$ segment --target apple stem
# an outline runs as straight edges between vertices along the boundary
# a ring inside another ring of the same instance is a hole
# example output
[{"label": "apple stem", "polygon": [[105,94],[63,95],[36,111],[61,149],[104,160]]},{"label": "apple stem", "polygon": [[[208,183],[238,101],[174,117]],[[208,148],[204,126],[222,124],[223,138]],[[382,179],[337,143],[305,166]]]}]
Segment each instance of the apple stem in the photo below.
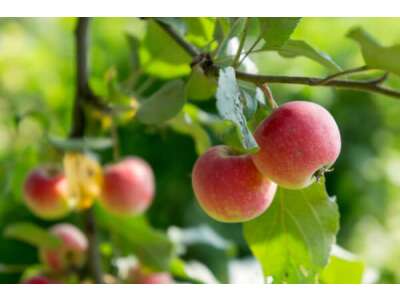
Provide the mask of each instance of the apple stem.
[{"label": "apple stem", "polygon": [[271,108],[272,109],[274,110],[278,108],[279,107],[273,96],[272,92],[270,88],[267,83],[263,83],[260,87],[265,95],[268,103]]}]

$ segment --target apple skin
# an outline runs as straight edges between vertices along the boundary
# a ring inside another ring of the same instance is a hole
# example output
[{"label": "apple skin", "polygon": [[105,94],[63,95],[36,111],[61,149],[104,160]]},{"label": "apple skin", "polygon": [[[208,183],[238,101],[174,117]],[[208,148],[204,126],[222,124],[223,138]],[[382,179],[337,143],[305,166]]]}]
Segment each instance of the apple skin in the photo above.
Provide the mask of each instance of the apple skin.
[{"label": "apple skin", "polygon": [[276,184],[265,177],[258,171],[249,155],[234,155],[230,149],[226,146],[221,145],[212,147],[208,151],[198,158],[193,169],[192,176],[192,184],[194,192],[199,204],[209,216],[221,222],[227,222],[231,223],[248,221],[260,215],[268,208],[272,201],[276,191]]},{"label": "apple skin", "polygon": [[311,102],[301,101],[292,101],[281,106],[277,109],[259,125],[255,132],[255,138],[261,149],[252,157],[255,164],[260,171],[262,173],[280,186],[290,189],[301,189],[306,187],[313,183],[316,177],[331,167],[338,157],[341,149],[341,139],[339,129],[334,119],[326,109],[319,105]]},{"label": "apple skin", "polygon": [[48,278],[44,276],[39,275],[27,279],[22,282],[24,284],[52,284],[57,283],[57,282]]},{"label": "apple skin", "polygon": [[143,269],[140,265],[135,265],[129,272],[128,277],[128,281],[129,283],[140,284],[170,284],[174,283],[174,281],[172,277],[171,277],[169,273],[163,272],[153,273],[155,272],[149,272]]},{"label": "apple skin", "polygon": [[78,228],[71,224],[61,223],[50,228],[50,232],[61,240],[61,244],[55,248],[50,249],[46,248],[40,249],[40,257],[43,264],[48,267],[49,270],[54,273],[61,273],[69,270],[73,268],[80,268],[85,263],[88,249],[88,242],[86,236]]},{"label": "apple skin", "polygon": [[149,207],[152,202],[155,190],[154,177],[152,169],[148,163],[142,159],[137,157],[129,157],[115,164],[106,167],[103,176],[103,182],[101,200],[102,204],[111,212],[118,214],[129,214],[134,215],[142,213]]},{"label": "apple skin", "polygon": [[66,178],[62,172],[53,168],[37,168],[29,173],[24,184],[24,198],[27,205],[35,215],[43,219],[52,220],[61,218],[67,215],[71,211],[71,206],[68,200],[68,186]]}]

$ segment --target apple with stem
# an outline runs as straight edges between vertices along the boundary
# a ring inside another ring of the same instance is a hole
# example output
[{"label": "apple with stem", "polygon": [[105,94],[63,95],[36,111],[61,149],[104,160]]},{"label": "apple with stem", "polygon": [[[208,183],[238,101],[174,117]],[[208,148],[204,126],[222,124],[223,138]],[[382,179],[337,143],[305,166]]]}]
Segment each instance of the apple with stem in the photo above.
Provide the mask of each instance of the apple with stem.
[{"label": "apple with stem", "polygon": [[341,139],[339,129],[333,117],[326,109],[319,105],[311,102],[301,101],[294,101],[285,104],[273,111],[258,127],[255,132],[255,138],[260,148],[258,152],[252,156],[254,163],[260,171],[262,173],[280,186],[290,189],[301,189],[307,187],[329,170],[338,157],[341,149]]}]

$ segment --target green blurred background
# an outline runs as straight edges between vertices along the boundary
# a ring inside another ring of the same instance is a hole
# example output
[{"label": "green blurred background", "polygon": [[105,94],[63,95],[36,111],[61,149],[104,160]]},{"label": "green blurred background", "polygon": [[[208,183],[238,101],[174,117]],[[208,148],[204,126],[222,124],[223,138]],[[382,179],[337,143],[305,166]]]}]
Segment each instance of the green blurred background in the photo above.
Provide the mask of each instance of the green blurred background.
[{"label": "green blurred background", "polygon": [[[278,103],[298,99],[312,100],[326,106],[335,117],[342,133],[343,150],[333,172],[327,175],[328,194],[336,196],[341,211],[341,227],[338,238],[338,244],[363,258],[369,268],[375,271],[379,282],[400,282],[400,100],[362,92],[290,85],[271,85]],[[66,136],[69,130],[72,104],[74,95],[74,36],[75,19],[45,18],[4,19],[0,20],[0,233],[7,224],[21,220],[28,220],[45,225],[49,224],[37,219],[26,209],[22,201],[21,187],[25,174],[36,165],[44,163],[56,156],[49,148],[44,137],[46,130],[55,135]],[[154,167],[157,183],[157,196],[147,216],[154,227],[165,230],[171,226],[188,227],[207,224],[227,240],[237,245],[236,256],[245,257],[250,253],[243,239],[240,225],[227,225],[214,222],[200,211],[193,197],[190,175],[193,164],[197,156],[193,139],[175,131],[168,126],[146,126],[127,121],[119,130],[122,154],[142,156]],[[293,38],[303,39],[331,56],[344,69],[363,65],[358,45],[346,37],[347,30],[359,24],[384,44],[400,43],[400,18],[304,18],[296,30]],[[135,18],[97,18],[93,20],[91,47],[91,84],[101,93],[105,75],[116,69],[119,79],[126,79],[131,73],[131,52],[126,36],[128,32],[142,41],[146,33],[146,21]],[[306,58],[285,59],[274,53],[261,53],[251,55],[261,74],[327,76],[326,69]],[[37,259],[35,249],[22,243],[4,239],[0,234],[0,264],[34,264]],[[156,90],[169,74],[188,77],[189,67],[165,65],[167,76],[151,73],[151,80],[146,93]],[[207,251],[194,249],[185,255],[189,258],[196,258],[211,265],[212,259],[216,265],[224,261],[217,257],[207,257]],[[19,274],[0,273],[0,282],[18,282]],[[215,100],[198,103],[204,110],[215,112]],[[400,80],[393,76],[388,79],[391,86],[400,88]],[[111,160],[111,150],[100,154],[104,162]],[[70,219],[79,222],[79,217],[72,215]],[[145,75],[141,80],[147,80],[150,75]]]}]

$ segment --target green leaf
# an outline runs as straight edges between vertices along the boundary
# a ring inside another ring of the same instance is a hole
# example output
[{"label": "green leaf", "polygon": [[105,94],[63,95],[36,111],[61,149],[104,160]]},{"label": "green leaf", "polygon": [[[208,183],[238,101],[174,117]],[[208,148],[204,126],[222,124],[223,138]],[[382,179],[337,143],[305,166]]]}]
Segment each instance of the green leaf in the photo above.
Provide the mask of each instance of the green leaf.
[{"label": "green leaf", "polygon": [[130,48],[130,54],[132,66],[132,70],[136,70],[140,67],[139,50],[140,43],[139,39],[135,36],[131,34],[127,33],[129,34],[126,34],[126,38]]},{"label": "green leaf", "polygon": [[182,108],[185,102],[184,84],[182,80],[176,80],[167,83],[159,90],[155,93],[148,99],[142,102],[137,113],[137,117],[140,122],[147,124],[158,124],[166,121],[177,115]]},{"label": "green leaf", "polygon": [[187,83],[186,82],[185,90],[186,98],[190,100],[207,100],[214,96],[216,91],[217,85],[216,79],[210,76],[206,76],[199,66],[195,66],[192,70],[192,72]]},{"label": "green leaf", "polygon": [[266,212],[256,219],[244,224],[244,232],[245,238],[251,250],[262,266],[264,275],[272,278],[273,283],[311,283],[316,282],[316,276],[328,262],[329,255],[339,226],[339,215],[336,202],[328,196],[323,183],[316,183],[304,190],[290,190],[279,188],[271,206]]},{"label": "green leaf", "polygon": [[363,261],[359,258],[353,254],[336,245],[332,249],[331,257],[327,266],[323,270],[320,275],[320,283],[337,284],[358,284],[362,283],[362,281],[365,269],[365,265]]},{"label": "green leaf", "polygon": [[200,284],[204,283],[201,280],[194,278],[187,273],[186,269],[186,265],[184,261],[178,258],[176,258],[172,260],[170,267],[170,273],[176,278],[181,281],[188,282],[194,284]]},{"label": "green leaf", "polygon": [[250,120],[254,115],[257,111],[259,105],[265,105],[265,98],[264,94],[260,88],[252,86],[242,83],[240,83],[240,91],[242,95],[242,99],[244,99],[244,113],[246,117],[247,120]]},{"label": "green leaf", "polygon": [[265,42],[267,46],[272,47],[281,47],[290,37],[296,28],[301,18],[295,17],[268,17],[264,18],[259,18],[260,27],[261,35]]},{"label": "green leaf", "polygon": [[146,223],[142,217],[123,216],[110,214],[104,209],[96,205],[96,213],[99,222],[103,227],[112,232],[113,236],[125,245],[124,249],[132,253],[139,258],[140,262],[147,266],[156,270],[168,270],[171,260],[174,255],[174,247],[172,243],[165,234],[152,228]]},{"label": "green leaf", "polygon": [[82,151],[90,149],[93,150],[101,150],[106,149],[112,147],[113,143],[112,138],[103,138],[97,137],[99,138],[90,137],[76,138],[64,139],[59,137],[53,136],[49,136],[48,139],[50,144],[51,144],[57,148],[67,151]]},{"label": "green leaf", "polygon": [[210,44],[213,39],[213,35],[215,28],[215,23],[216,23],[215,19],[207,17],[197,17],[195,18],[191,17],[187,17],[182,19],[187,27],[187,31],[186,36],[187,41],[197,46],[202,48]]},{"label": "green leaf", "polygon": [[34,224],[25,222],[15,223],[10,225],[5,229],[4,233],[5,237],[14,239],[25,242],[33,246],[40,248],[53,248],[59,246],[61,242],[58,238],[53,235],[48,231]]},{"label": "green leaf", "polygon": [[361,48],[362,54],[365,62],[369,67],[391,72],[400,75],[400,44],[394,45],[389,47],[381,46],[371,35],[361,28],[354,28],[349,32],[347,36],[354,40],[358,42]]},{"label": "green leaf", "polygon": [[339,72],[342,70],[339,65],[335,63],[331,57],[325,53],[318,50],[314,48],[310,45],[304,41],[298,40],[288,40],[285,44],[280,47],[274,47],[266,45],[262,48],[268,51],[277,51],[283,57],[288,58],[292,58],[296,57],[301,56],[308,58],[324,66],[328,69],[334,73]]},{"label": "green leaf", "polygon": [[255,151],[259,148],[247,125],[246,119],[244,115],[244,111],[243,104],[241,100],[241,94],[235,76],[235,71],[232,67],[228,67],[220,70],[219,73],[218,86],[216,95],[217,101],[217,108],[222,118],[233,122],[237,126],[242,146],[247,152]]},{"label": "green leaf", "polygon": [[246,22],[246,18],[237,18],[232,25],[229,30],[228,34],[225,34],[221,42],[218,46],[215,56],[216,60],[220,59],[227,55],[227,52],[229,40],[236,36],[240,36],[239,35],[243,30]]},{"label": "green leaf", "polygon": [[166,33],[165,33],[155,21],[151,20],[147,24],[147,31],[143,41],[142,41],[139,54],[140,54],[140,58],[141,64],[146,72],[151,75],[166,79],[174,78],[186,75],[190,73],[190,69],[191,57],[184,51],[180,45]]},{"label": "green leaf", "polygon": [[169,122],[170,126],[176,131],[182,134],[188,135],[192,137],[195,143],[196,153],[199,155],[203,154],[211,145],[211,141],[207,132],[203,127],[186,112],[181,112],[180,114]]},{"label": "green leaf", "polygon": [[175,30],[181,35],[184,35],[187,31],[188,29],[186,24],[183,18],[175,17],[158,17],[157,20],[166,24],[170,26]]}]

